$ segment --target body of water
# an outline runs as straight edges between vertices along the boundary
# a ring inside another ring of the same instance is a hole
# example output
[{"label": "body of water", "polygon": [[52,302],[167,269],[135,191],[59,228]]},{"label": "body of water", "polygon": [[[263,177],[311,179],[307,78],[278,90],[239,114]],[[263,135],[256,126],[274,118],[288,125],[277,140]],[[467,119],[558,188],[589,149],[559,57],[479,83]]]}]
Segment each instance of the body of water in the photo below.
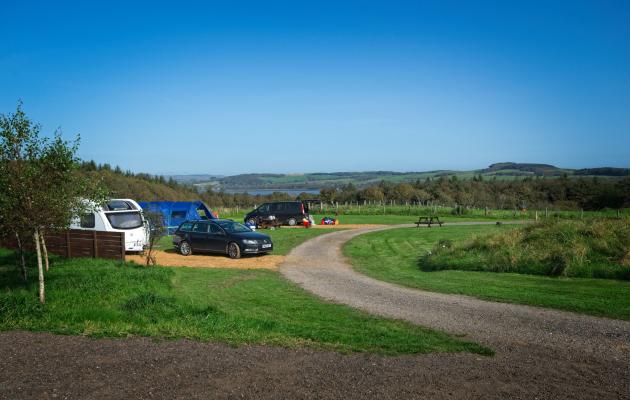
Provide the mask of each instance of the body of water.
[{"label": "body of water", "polygon": [[284,189],[280,188],[276,189],[242,189],[223,189],[224,192],[232,194],[239,193],[247,193],[251,195],[269,195],[275,192],[281,192],[289,194],[291,196],[297,196],[301,193],[315,194],[319,194],[319,189]]}]

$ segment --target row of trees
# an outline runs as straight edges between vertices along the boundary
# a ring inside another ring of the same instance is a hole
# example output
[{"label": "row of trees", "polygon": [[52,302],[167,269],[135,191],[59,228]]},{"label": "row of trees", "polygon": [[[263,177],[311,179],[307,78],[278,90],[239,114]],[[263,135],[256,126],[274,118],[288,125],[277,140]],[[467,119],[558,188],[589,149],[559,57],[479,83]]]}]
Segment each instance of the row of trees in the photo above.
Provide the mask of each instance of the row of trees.
[{"label": "row of trees", "polygon": [[[434,178],[421,181],[396,183],[384,181],[372,186],[359,188],[352,184],[339,187],[322,189],[319,195],[303,193],[298,198],[319,198],[326,203],[385,203],[438,205],[494,209],[551,208],[563,210],[596,210],[606,208],[621,208],[630,207],[630,177],[617,178],[579,177],[562,176],[557,178],[529,177],[510,180],[486,179],[479,175],[465,181],[454,176]],[[101,179],[115,197],[129,197],[140,200],[202,200],[212,207],[247,207],[267,201],[293,200],[295,198],[283,192],[277,192],[270,195],[250,195],[246,193],[235,194],[209,190],[198,193],[194,187],[146,174],[135,174],[91,162],[82,164],[81,171],[92,179]]]},{"label": "row of trees", "polygon": [[467,180],[459,180],[454,176],[450,178],[444,177],[411,183],[400,183],[382,182],[376,185],[360,189],[351,184],[339,188],[323,189],[320,195],[322,201],[331,202],[387,203],[392,201],[399,204],[412,203],[429,205],[434,204],[475,208],[509,209],[540,208],[548,207],[567,210],[596,210],[606,208],[623,208],[630,207],[630,178],[614,179],[590,178],[529,178],[509,180],[485,180],[480,176]]},{"label": "row of trees", "polygon": [[57,130],[51,138],[43,137],[40,133],[40,126],[31,122],[18,103],[16,113],[0,116],[0,234],[5,236],[5,240],[16,240],[18,249],[18,261],[22,278],[26,281],[28,277],[24,254],[25,247],[31,242],[37,254],[37,261],[40,302],[45,303],[44,267],[49,270],[48,254],[46,249],[45,232],[67,228],[73,216],[88,211],[89,203],[83,200],[91,200],[99,204],[105,197],[105,192],[99,180],[90,180],[84,175],[78,173],[78,160],[76,156],[79,142],[79,137],[73,142],[64,141]]}]

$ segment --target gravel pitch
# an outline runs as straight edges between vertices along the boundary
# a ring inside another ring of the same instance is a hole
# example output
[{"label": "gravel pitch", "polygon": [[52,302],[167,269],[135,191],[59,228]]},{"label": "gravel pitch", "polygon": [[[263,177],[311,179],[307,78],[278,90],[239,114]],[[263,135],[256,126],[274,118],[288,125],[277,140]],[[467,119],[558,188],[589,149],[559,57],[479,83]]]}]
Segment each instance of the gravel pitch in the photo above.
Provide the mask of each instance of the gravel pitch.
[{"label": "gravel pitch", "polygon": [[[285,256],[275,255],[245,256],[239,259],[231,259],[225,255],[221,254],[195,254],[187,256],[182,255],[173,251],[153,250],[157,263],[162,266],[179,267],[208,268],[250,269],[265,269],[276,270],[280,264],[284,261]],[[126,260],[131,261],[144,266],[146,262],[145,256],[141,255],[127,255]]]}]

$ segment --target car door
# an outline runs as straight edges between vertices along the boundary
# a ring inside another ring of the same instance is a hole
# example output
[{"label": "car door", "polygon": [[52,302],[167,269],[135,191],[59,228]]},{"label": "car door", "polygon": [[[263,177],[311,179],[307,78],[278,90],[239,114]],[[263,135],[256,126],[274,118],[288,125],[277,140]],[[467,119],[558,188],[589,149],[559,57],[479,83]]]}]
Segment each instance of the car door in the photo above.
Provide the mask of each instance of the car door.
[{"label": "car door", "polygon": [[191,231],[189,235],[190,240],[190,244],[193,250],[202,251],[209,251],[208,234],[208,223],[204,222],[198,222],[193,225],[192,233]]},{"label": "car door", "polygon": [[281,221],[285,221],[284,203],[276,202],[278,203],[271,203],[270,206],[270,214],[275,216],[277,220]]},{"label": "car door", "polygon": [[279,207],[278,218],[282,223],[286,224],[290,218],[295,218],[298,222],[297,214],[293,203],[289,202],[282,202],[284,203],[279,203]]},{"label": "car door", "polygon": [[285,203],[285,209],[286,209],[285,213],[285,217],[288,221],[289,218],[294,218],[298,224],[302,220],[300,204],[295,202],[291,202],[289,203]]},{"label": "car door", "polygon": [[209,223],[208,246],[208,250],[215,252],[225,252],[226,248],[227,248],[228,236],[224,230],[221,227],[214,223]]}]

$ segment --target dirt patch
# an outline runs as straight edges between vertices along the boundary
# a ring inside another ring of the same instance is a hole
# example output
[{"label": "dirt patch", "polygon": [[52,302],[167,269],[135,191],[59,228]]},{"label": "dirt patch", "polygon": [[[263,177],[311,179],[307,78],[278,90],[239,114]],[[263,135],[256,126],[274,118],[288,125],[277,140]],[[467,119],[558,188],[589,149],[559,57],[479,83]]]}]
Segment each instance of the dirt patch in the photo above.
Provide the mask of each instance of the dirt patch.
[{"label": "dirt patch", "polygon": [[[156,261],[160,266],[178,267],[211,268],[257,269],[263,269],[276,270],[280,264],[284,261],[284,256],[274,255],[266,255],[246,257],[239,259],[231,259],[224,255],[202,254],[197,255],[183,256],[177,253],[169,251],[155,251]],[[146,264],[144,256],[136,255],[127,255],[125,260],[135,262],[142,265]]]},{"label": "dirt patch", "polygon": [[593,364],[578,359],[543,363],[526,352],[515,359],[498,353],[495,357],[481,357],[469,354],[435,354],[412,356],[388,357],[366,354],[344,355],[332,352],[260,346],[243,346],[235,348],[221,343],[203,343],[187,340],[159,341],[149,338],[103,339],[24,332],[0,332],[0,399],[295,399],[537,399],[621,399],[630,397],[630,382],[625,364],[620,360]]}]

